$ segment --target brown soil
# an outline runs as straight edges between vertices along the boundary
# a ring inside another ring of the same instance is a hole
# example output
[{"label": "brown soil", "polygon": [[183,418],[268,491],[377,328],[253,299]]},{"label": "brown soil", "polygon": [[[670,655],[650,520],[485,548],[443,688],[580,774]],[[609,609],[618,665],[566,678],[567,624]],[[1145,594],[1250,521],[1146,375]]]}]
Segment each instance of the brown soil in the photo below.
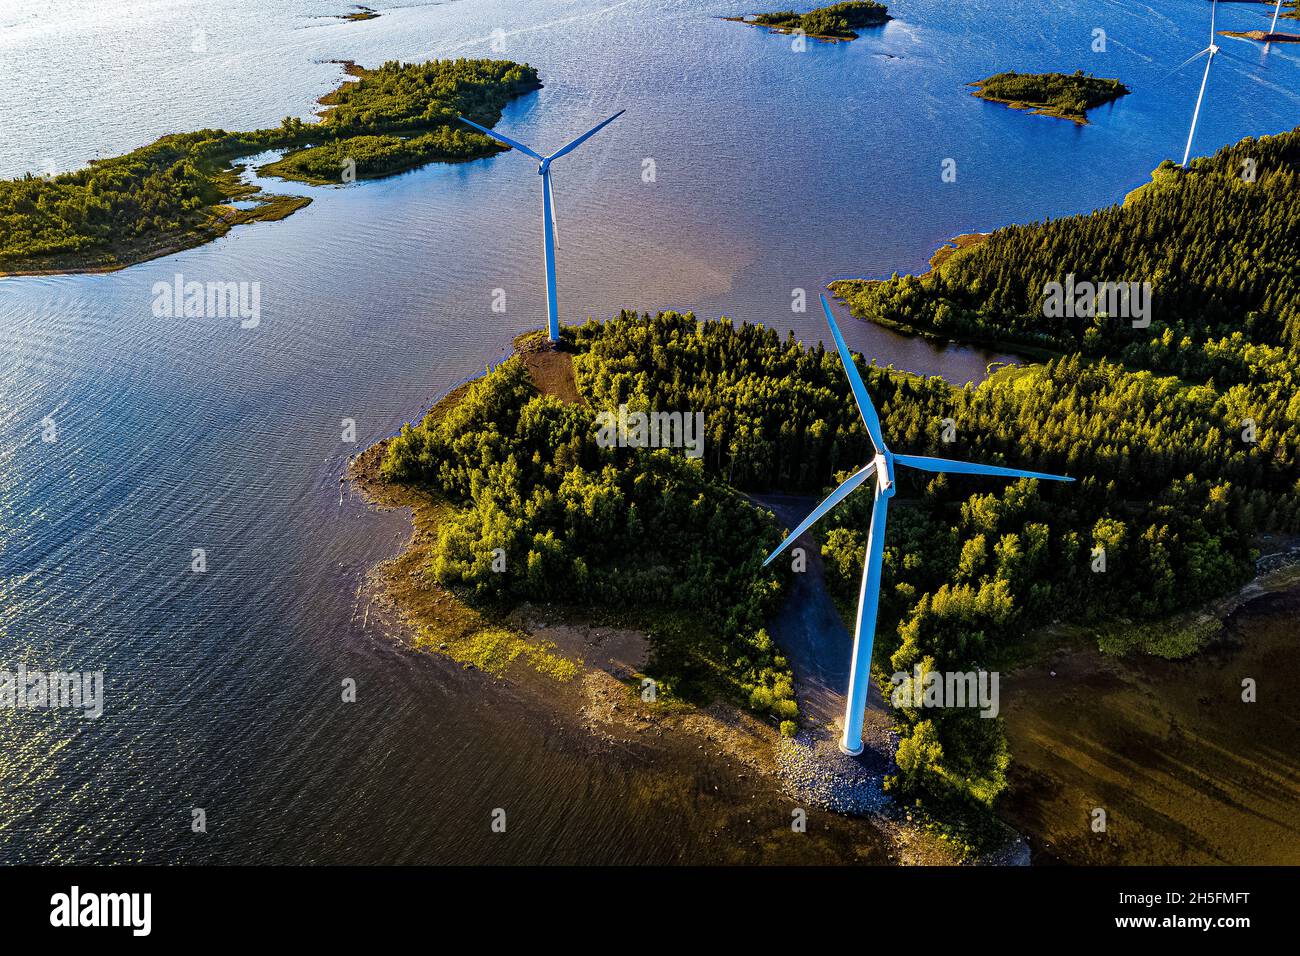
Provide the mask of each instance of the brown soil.
[{"label": "brown soil", "polygon": [[523,351],[521,355],[535,385],[543,395],[551,395],[568,404],[585,404],[577,389],[571,354],[562,351],[545,349],[547,350]]}]

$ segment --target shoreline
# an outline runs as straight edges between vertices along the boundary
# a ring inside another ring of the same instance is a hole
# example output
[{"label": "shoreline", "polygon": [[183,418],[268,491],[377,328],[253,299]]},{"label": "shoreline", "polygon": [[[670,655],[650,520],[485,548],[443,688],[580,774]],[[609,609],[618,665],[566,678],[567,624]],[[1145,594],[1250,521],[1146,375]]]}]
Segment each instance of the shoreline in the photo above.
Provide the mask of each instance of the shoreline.
[{"label": "shoreline", "polygon": [[[832,733],[822,728],[802,728],[796,738],[783,738],[772,724],[722,699],[699,706],[674,699],[642,701],[639,688],[650,646],[648,635],[612,611],[529,604],[486,614],[463,603],[449,590],[424,580],[421,568],[437,531],[440,500],[424,489],[384,482],[377,471],[391,436],[369,446],[350,461],[341,480],[355,488],[369,509],[407,511],[412,531],[399,552],[368,569],[363,586],[405,649],[443,659],[447,665],[481,673],[488,693],[503,693],[543,708],[603,752],[651,745],[672,752],[698,775],[705,770],[700,758],[722,758],[800,804],[833,814],[850,827],[867,826],[887,844],[890,863],[948,865],[963,862],[942,837],[879,791],[879,774],[836,752]],[[518,648],[504,665],[465,652],[474,645],[469,632],[501,629],[514,631],[524,643],[575,664],[571,677],[556,677],[557,667],[532,667],[529,649]],[[529,366],[538,384],[550,392],[563,388],[548,357],[569,353],[529,350],[528,333],[516,340],[513,355],[544,356]],[[970,863],[1028,862],[1028,845],[1021,837]],[[448,412],[475,379],[455,387],[433,404],[432,414]]]},{"label": "shoreline", "polygon": [[1263,30],[1252,30],[1250,31],[1219,31],[1219,36],[1269,43],[1275,42],[1286,43],[1300,43],[1300,34],[1279,32],[1273,33]]},{"label": "shoreline", "polygon": [[82,265],[8,271],[0,271],[0,279],[6,278],[109,274],[212,243],[222,238],[237,226],[265,222],[278,222],[312,203],[311,197],[257,192],[242,197],[238,195],[226,197],[228,201],[244,198],[258,198],[263,202],[253,209],[241,210],[224,203],[215,204],[214,209],[225,211],[214,214],[209,226],[214,232],[200,235],[191,234],[152,248],[134,250],[131,256],[100,265]]},{"label": "shoreline", "polygon": [[[1079,126],[1091,125],[1085,116],[1080,117],[1064,113],[1052,108],[1046,104],[1040,104],[996,97],[977,88],[969,95],[983,101],[1004,105],[1011,109],[1027,112],[1031,115],[1036,115],[1065,120],[1072,122]],[[966,85],[978,87],[979,83],[971,83]]]},{"label": "shoreline", "polygon": [[[724,16],[718,18],[725,21],[739,23],[755,27],[763,27],[771,33],[786,35],[795,35],[794,29],[777,25],[764,24],[749,20],[744,17],[734,17]],[[861,37],[857,33],[852,37],[843,37],[805,33],[805,37],[831,43],[850,42]]]},{"label": "shoreline", "polygon": [[[1059,357],[1064,353],[1041,346],[986,337],[970,336],[958,338],[928,329],[909,325],[877,316],[860,316],[854,312],[849,296],[852,290],[890,281],[889,279],[841,278],[828,283],[825,288],[838,300],[848,307],[853,318],[874,324],[902,335],[919,338],[936,344],[964,346],[1013,355],[1031,361],[1042,362]],[[936,271],[958,254],[978,246],[990,236],[993,232],[975,232],[960,234],[942,242],[928,260],[929,268],[922,272],[909,274],[919,279]]]},{"label": "shoreline", "polygon": [[[1287,566],[1262,570],[1239,590],[1189,614],[1209,617],[1217,633],[1189,656],[1173,660],[1132,652],[1117,657],[1100,651],[1095,642],[1058,635],[1052,647],[1005,674],[1004,711],[1012,754],[1012,782],[999,816],[1030,838],[1034,864],[1111,865],[1295,864],[1300,857],[1277,831],[1279,805],[1295,805],[1298,760],[1277,767],[1269,758],[1288,746],[1261,728],[1248,707],[1229,707],[1212,718],[1204,708],[1235,699],[1241,674],[1269,675],[1269,684],[1286,686],[1292,678],[1300,596],[1300,554],[1293,546]],[[1105,807],[1114,832],[1094,833],[1087,826],[1086,807]]]},{"label": "shoreline", "polygon": [[[176,231],[138,243],[95,245],[90,251],[46,256],[13,257],[14,269],[0,265],[0,278],[110,273],[201,246],[219,239],[236,226],[282,220],[312,203],[312,197],[267,192],[241,178],[249,159],[267,151],[281,151],[279,158],[256,169],[256,174],[311,186],[333,186],[341,183],[297,172],[291,161],[314,150],[335,147],[361,138],[390,138],[405,142],[449,128],[445,125],[388,132],[381,130],[338,135],[325,123],[325,115],[339,104],[338,95],[355,84],[344,78],[337,87],[316,99],[320,109],[315,123],[299,123],[295,129],[287,119],[282,127],[244,132],[208,130],[166,134],[151,143],[119,156],[109,157],[54,176],[53,180],[94,171],[97,164],[120,162],[166,145],[184,144],[202,187],[216,190],[220,198],[196,209],[183,232]],[[481,153],[461,155],[418,154],[392,168],[373,173],[358,173],[357,179],[378,180],[408,172],[436,162],[464,163],[492,156],[506,148],[493,143]],[[343,75],[359,81],[372,72],[350,60],[316,61],[341,67]],[[543,87],[535,78],[505,86],[505,102]],[[189,145],[200,134],[216,137],[219,147],[213,150]],[[258,200],[259,206],[241,211],[229,203],[241,200]],[[308,141],[313,132],[319,134],[316,143]]]}]

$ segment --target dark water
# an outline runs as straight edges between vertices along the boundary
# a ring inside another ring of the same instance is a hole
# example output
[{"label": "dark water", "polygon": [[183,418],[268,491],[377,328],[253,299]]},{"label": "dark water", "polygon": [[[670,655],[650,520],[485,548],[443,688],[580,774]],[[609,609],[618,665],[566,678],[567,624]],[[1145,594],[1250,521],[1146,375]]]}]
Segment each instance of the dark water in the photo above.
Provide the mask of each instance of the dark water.
[{"label": "dark water", "polygon": [[[395,429],[542,320],[536,172],[517,156],[424,170],[347,189],[310,189],[315,204],[284,222],[239,229],[217,243],[110,275],[0,280],[0,666],[106,671],[108,702],[103,718],[0,711],[0,860],[657,861],[800,857],[772,835],[787,830],[788,806],[754,794],[723,767],[688,774],[670,759],[654,770],[592,755],[461,672],[394,648],[357,598],[362,571],[405,538],[404,522],[339,498],[337,479],[348,454]],[[916,270],[947,236],[1111,203],[1181,148],[1197,82],[1196,66],[1168,72],[1206,42],[1206,4],[899,2],[895,22],[857,42],[791,51],[788,39],[714,18],[751,10],[740,2],[457,2],[376,6],[385,16],[359,25],[316,18],[346,7],[323,2],[53,2],[0,11],[0,88],[5,88],[0,173],[65,168],[140,145],[165,132],[209,126],[252,128],[310,112],[312,101],[339,81],[339,68],[319,61],[490,55],[493,30],[505,31],[504,55],[536,64],[547,88],[510,106],[504,124],[527,143],[550,148],[620,107],[628,114],[555,168],[560,221],[560,304],[564,321],[621,308],[691,308],[820,338],[820,318],[790,312],[791,292],[842,275]],[[1223,41],[1196,152],[1300,122],[1296,51]],[[975,101],[962,85],[999,69],[1076,69],[1122,77],[1136,92],[1081,128]],[[152,285],[179,273],[188,280],[260,282],[262,323],[154,317]],[[884,363],[967,381],[999,355],[931,346],[853,322],[849,342]],[[1259,27],[1267,13],[1245,3],[1220,10],[1225,29]],[[507,838],[489,838],[486,814],[502,805],[519,824]],[[209,834],[190,834],[191,808],[207,810]],[[359,703],[340,704],[342,678],[358,681]],[[191,549],[207,549],[208,573],[190,573]],[[1108,31],[1110,53],[1089,52],[1095,27]],[[342,419],[357,420],[358,445],[340,442]],[[745,833],[717,826],[743,805]],[[940,180],[945,158],[958,161],[957,183]],[[44,418],[57,422],[58,442],[40,441]],[[507,293],[506,315],[490,311],[496,288]],[[851,856],[850,832],[825,852]],[[642,182],[645,159],[655,160],[655,183]]]}]

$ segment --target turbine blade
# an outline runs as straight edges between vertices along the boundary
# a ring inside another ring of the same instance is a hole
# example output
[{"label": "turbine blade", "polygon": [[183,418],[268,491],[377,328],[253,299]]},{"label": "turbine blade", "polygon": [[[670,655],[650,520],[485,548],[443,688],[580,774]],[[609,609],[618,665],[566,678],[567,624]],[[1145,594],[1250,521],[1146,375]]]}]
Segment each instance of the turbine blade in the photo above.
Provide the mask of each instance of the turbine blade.
[{"label": "turbine blade", "polygon": [[1207,48],[1198,52],[1184,61],[1168,73],[1164,78],[1167,79],[1187,65],[1205,55],[1209,52]]},{"label": "turbine blade", "polygon": [[461,116],[458,117],[461,121],[494,139],[542,162],[543,157],[528,147],[499,133],[495,132]]},{"label": "turbine blade", "polygon": [[817,521],[847,496],[875,471],[875,460],[848,478],[819,504],[782,542],[766,559],[763,566],[767,566],[793,542]]},{"label": "turbine blade", "polygon": [[880,420],[864,384],[857,370],[851,354],[841,335],[826,297],[822,293],[821,301],[838,353],[847,376],[856,402],[872,443],[878,453],[884,454],[885,448]]},{"label": "turbine blade", "polygon": [[925,471],[999,476],[1006,477],[1025,477],[1046,480],[1072,482],[1073,478],[1066,476],[960,461],[929,457],[895,454],[894,459],[895,463]]},{"label": "turbine blade", "polygon": [[558,223],[553,190],[553,171],[548,167],[545,178],[546,180],[546,188],[548,192],[551,218],[553,239],[558,245]]},{"label": "turbine blade", "polygon": [[626,110],[619,110],[618,112],[551,154],[548,159],[552,161],[561,157],[572,151],[623,114]]},{"label": "turbine blade", "polygon": [[1212,13],[1210,33],[1210,42],[1212,46],[1215,41],[1216,30],[1217,0],[1212,0]]}]

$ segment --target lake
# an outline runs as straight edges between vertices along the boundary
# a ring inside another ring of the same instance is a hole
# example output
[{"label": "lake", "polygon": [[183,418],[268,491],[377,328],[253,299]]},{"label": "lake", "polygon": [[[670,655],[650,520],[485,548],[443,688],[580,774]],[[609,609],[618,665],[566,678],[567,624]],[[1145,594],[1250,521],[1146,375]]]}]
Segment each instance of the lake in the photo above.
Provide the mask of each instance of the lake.
[{"label": "lake", "polygon": [[[403,652],[370,616],[360,587],[366,569],[401,546],[408,526],[339,492],[348,455],[396,429],[544,320],[536,166],[509,154],[341,188],[288,187],[315,200],[285,222],[238,228],[216,243],[112,274],[0,279],[0,668],[104,670],[108,693],[104,717],[0,711],[0,860],[7,862],[645,862],[876,858],[877,842],[866,826],[837,821],[812,849],[787,847],[789,801],[742,780],[724,763],[666,755],[650,768],[553,733],[548,718],[448,663]],[[382,17],[348,24],[346,3],[55,0],[0,7],[0,88],[6,89],[0,175],[62,170],[138,147],[165,133],[208,127],[252,129],[311,114],[315,100],[341,82],[340,58],[371,66],[392,59],[498,55],[534,64],[547,86],[508,107],[500,129],[547,152],[620,108],[628,113],[555,168],[561,321],[629,309],[692,309],[821,339],[819,312],[791,312],[793,290],[814,294],[833,277],[918,271],[945,238],[1116,202],[1165,157],[1180,158],[1201,66],[1170,72],[1208,40],[1206,2],[899,2],[891,23],[850,44],[807,44],[719,18],[759,7],[646,0],[372,4]],[[1298,51],[1223,39],[1194,153],[1300,122]],[[1087,128],[974,100],[965,85],[999,70],[1076,70],[1121,78],[1135,93],[1097,111]],[[155,317],[152,287],[179,274],[189,280],[260,283],[260,323]],[[934,345],[852,321],[848,342],[883,364],[968,382],[1003,355]],[[1220,8],[1221,29],[1267,28],[1266,7],[1235,3]],[[488,813],[500,805],[519,823],[506,838],[488,833]],[[341,680],[357,681],[358,703],[340,703]],[[208,833],[191,833],[192,809],[205,809]],[[344,419],[356,421],[357,444],[341,442]],[[207,572],[191,572],[194,549],[204,549]],[[1096,29],[1106,31],[1106,53],[1091,52]],[[956,160],[956,182],[942,179],[944,160]],[[491,311],[499,288],[508,310]]]}]

